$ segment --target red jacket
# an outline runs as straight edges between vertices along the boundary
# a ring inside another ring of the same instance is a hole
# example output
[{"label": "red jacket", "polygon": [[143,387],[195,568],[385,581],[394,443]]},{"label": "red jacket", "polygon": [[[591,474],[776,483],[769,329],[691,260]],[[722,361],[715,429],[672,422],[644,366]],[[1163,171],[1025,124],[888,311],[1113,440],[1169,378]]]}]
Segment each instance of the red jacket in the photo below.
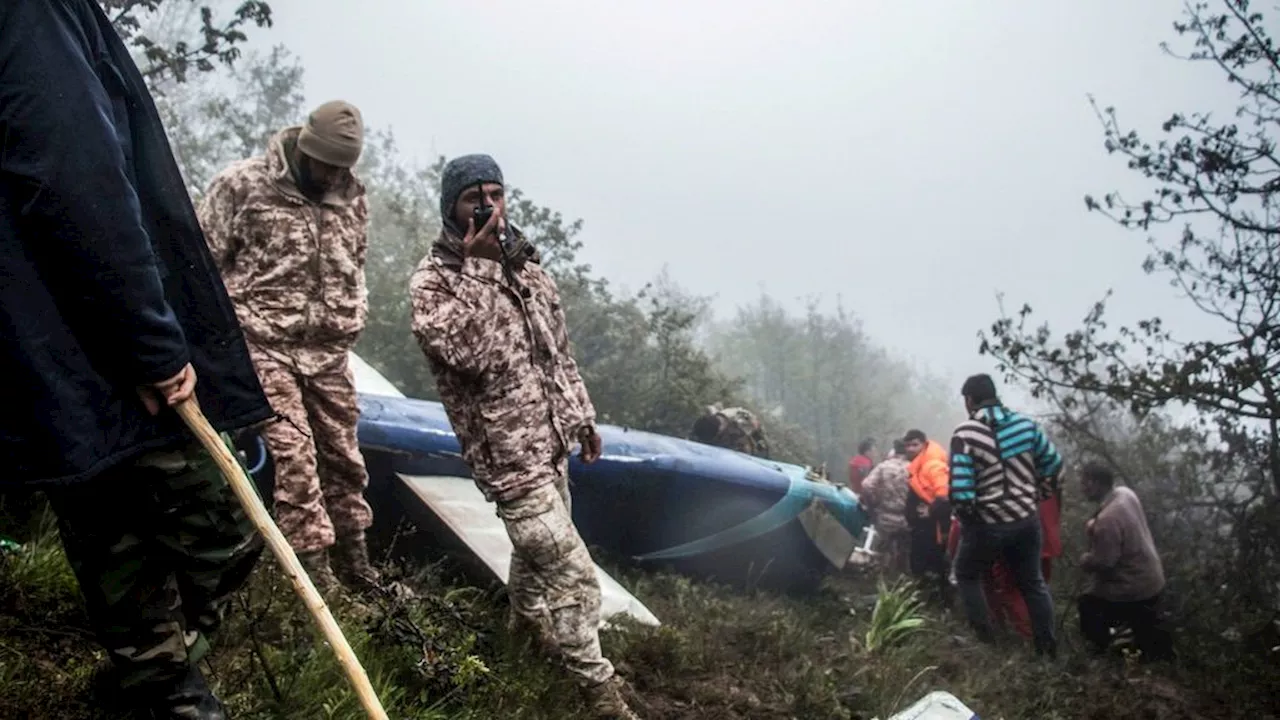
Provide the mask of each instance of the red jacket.
[{"label": "red jacket", "polygon": [[874,464],[872,460],[865,455],[859,454],[850,459],[849,464],[849,488],[857,495],[861,495],[863,481],[872,469]]}]

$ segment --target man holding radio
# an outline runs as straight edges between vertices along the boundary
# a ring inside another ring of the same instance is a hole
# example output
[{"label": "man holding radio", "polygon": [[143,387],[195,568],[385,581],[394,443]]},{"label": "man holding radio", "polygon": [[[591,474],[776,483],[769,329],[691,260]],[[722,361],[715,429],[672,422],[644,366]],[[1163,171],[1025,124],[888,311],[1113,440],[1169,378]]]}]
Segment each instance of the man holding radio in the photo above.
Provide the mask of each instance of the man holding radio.
[{"label": "man holding radio", "polygon": [[572,520],[567,463],[574,444],[581,444],[581,460],[591,464],[601,455],[601,440],[595,428],[595,411],[572,355],[556,283],[541,267],[538,253],[506,218],[504,184],[500,167],[488,155],[467,155],[450,161],[443,172],[441,198],[442,233],[411,278],[412,329],[436,380],[440,396],[479,489],[496,505],[514,547],[508,584],[513,630],[522,626],[536,633],[545,649],[557,654],[575,677],[597,718],[637,719],[624,700],[612,665],[602,654],[599,639],[601,593],[594,563]]}]

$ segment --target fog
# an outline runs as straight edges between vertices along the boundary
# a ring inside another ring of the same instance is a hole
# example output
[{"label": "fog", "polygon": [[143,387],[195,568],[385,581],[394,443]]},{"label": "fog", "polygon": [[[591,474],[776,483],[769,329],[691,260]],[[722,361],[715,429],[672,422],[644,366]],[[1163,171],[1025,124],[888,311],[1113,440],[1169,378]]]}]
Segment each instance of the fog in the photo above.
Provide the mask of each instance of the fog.
[{"label": "fog", "polygon": [[1111,287],[1120,320],[1161,313],[1174,329],[1204,330],[1164,281],[1143,276],[1144,238],[1086,211],[1082,196],[1120,188],[1139,196],[1137,177],[1103,149],[1101,129],[1087,96],[1117,107],[1124,122],[1152,135],[1171,111],[1230,106],[1230,89],[1212,69],[1167,57],[1158,44],[1177,39],[1172,27],[1183,6],[1171,0],[1036,2],[1017,0],[847,2],[594,2],[578,1],[452,3],[272,0],[276,28],[250,34],[254,48],[285,44],[305,65],[308,103],[343,98],[360,106],[370,127],[392,128],[405,154],[425,163],[438,154],[491,153],[501,162],[509,182],[568,217],[585,219],[583,256],[602,276],[634,290],[665,268],[692,293],[714,296],[722,319],[764,290],[797,308],[811,295],[854,310],[875,340],[949,379],[992,368],[978,353],[977,332],[998,316],[997,292],[1015,309],[1026,301],[1059,329],[1069,329]]}]

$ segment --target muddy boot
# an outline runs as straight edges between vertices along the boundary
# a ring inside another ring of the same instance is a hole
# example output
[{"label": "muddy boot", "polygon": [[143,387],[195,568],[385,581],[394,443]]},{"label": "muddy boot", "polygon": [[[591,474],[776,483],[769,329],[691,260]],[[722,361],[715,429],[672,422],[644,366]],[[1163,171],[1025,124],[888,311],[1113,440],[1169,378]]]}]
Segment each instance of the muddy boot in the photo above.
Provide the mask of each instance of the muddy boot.
[{"label": "muddy boot", "polygon": [[360,532],[338,537],[332,551],[333,569],[337,577],[346,587],[358,592],[372,592],[381,586],[381,575],[370,562],[365,533]]},{"label": "muddy boot", "polygon": [[341,586],[330,565],[328,552],[325,548],[319,550],[297,553],[298,559],[318,591],[326,598],[332,598],[340,592]]},{"label": "muddy boot", "polygon": [[623,696],[622,690],[624,686],[623,680],[615,676],[609,680],[594,687],[584,689],[584,695],[588,705],[589,716],[597,720],[640,720],[639,716],[629,707]]},{"label": "muddy boot", "polygon": [[140,712],[137,717],[153,720],[229,720],[225,708],[208,686],[203,675],[197,667],[192,666],[187,675],[147,704],[146,709]]},{"label": "muddy boot", "polygon": [[554,635],[550,617],[544,613],[537,622],[516,612],[514,608],[508,608],[507,633],[514,638],[531,640],[538,652],[551,659],[559,659],[560,655],[559,647]]}]

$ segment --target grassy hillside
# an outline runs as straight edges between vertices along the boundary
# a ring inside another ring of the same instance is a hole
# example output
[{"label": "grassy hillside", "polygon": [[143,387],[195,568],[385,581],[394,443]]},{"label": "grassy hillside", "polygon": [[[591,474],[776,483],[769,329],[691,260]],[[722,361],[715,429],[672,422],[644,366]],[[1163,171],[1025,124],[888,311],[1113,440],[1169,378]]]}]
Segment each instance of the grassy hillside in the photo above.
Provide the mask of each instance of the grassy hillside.
[{"label": "grassy hillside", "polygon": [[[953,617],[913,611],[907,589],[882,589],[878,614],[874,581],[850,574],[830,580],[816,597],[800,599],[722,589],[681,578],[619,571],[618,578],[665,621],[661,629],[621,628],[605,634],[606,650],[642,695],[644,717],[667,720],[885,718],[932,689],[949,689],[985,718],[1264,718],[1280,687],[1278,678],[1212,663],[1146,670],[1122,661],[1086,661],[1075,646],[1073,631],[1067,627],[1064,657],[1052,664],[1036,662],[1017,640],[997,648],[977,647]],[[445,559],[405,577],[422,591],[423,598],[407,603],[385,600],[364,608],[347,604],[335,609],[393,718],[421,720],[440,718],[527,720],[576,718],[580,710],[574,690],[550,663],[506,636],[504,598],[500,587],[473,587]],[[0,523],[0,532],[23,541],[23,548],[0,561],[0,718],[75,720],[114,717],[95,708],[94,677],[104,658],[86,633],[79,595],[48,515],[40,509],[28,521]],[[206,672],[238,720],[358,718],[362,715],[329,651],[316,642],[311,622],[268,556],[236,601]]]}]

